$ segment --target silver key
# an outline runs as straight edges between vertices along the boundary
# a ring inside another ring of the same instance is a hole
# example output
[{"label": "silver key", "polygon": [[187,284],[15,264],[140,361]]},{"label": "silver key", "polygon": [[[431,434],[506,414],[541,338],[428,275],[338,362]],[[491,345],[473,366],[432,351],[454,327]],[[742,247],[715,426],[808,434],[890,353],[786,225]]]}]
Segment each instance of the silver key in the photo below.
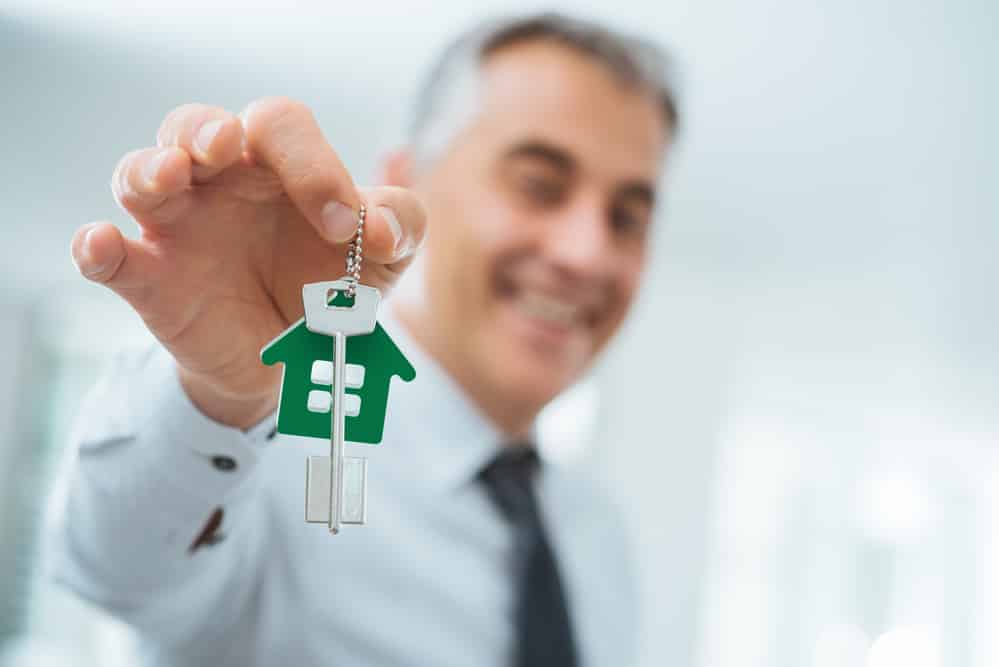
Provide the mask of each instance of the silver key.
[{"label": "silver key", "polygon": [[307,465],[306,488],[306,522],[327,522],[331,533],[336,534],[342,523],[364,523],[366,499],[366,460],[344,456],[345,421],[344,400],[347,336],[371,333],[375,328],[380,293],[377,289],[354,283],[355,294],[352,306],[332,306],[330,301],[351,286],[351,278],[343,278],[333,281],[307,284],[302,288],[307,330],[333,337],[333,375],[331,421],[331,448],[329,457],[310,457]]}]

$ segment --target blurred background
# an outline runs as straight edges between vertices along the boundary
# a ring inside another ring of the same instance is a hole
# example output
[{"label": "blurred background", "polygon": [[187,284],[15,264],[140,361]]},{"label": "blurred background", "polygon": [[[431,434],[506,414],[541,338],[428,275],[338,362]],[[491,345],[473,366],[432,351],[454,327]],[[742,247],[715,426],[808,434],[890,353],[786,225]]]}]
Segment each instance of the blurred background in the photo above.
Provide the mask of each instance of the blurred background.
[{"label": "blurred background", "polygon": [[[640,302],[620,339],[588,380],[550,410],[544,422],[550,448],[562,457],[598,470],[625,503],[638,552],[644,605],[643,665],[838,667],[994,667],[999,665],[999,298],[999,224],[995,4],[989,0],[756,0],[619,1],[552,5],[654,38],[673,50],[681,80],[684,129],[671,163],[652,267]],[[8,356],[0,388],[0,665],[130,665],[128,630],[38,578],[45,501],[81,397],[111,353],[146,341],[142,328],[123,303],[77,276],[67,249],[76,226],[106,218],[135,231],[109,195],[110,172],[123,152],[151,144],[162,115],[184,101],[207,102],[237,111],[257,96],[285,94],[307,101],[359,182],[371,180],[379,151],[391,145],[411,91],[442,44],[459,28],[492,14],[541,9],[534,3],[440,1],[420,3],[283,3],[280,10],[257,3],[172,1],[168,6],[93,0],[75,5],[26,0],[0,4],[0,343]]]}]

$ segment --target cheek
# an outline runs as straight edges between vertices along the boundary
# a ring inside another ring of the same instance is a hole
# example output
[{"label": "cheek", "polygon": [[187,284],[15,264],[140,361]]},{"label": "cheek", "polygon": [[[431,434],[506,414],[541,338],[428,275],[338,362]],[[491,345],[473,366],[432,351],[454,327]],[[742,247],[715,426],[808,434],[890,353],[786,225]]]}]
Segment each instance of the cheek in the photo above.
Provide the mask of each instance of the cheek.
[{"label": "cheek", "polygon": [[614,292],[613,303],[610,309],[611,313],[604,326],[604,336],[608,337],[616,331],[628,313],[633,303],[637,293],[644,267],[644,262],[640,259],[630,258],[626,259],[622,258],[620,262],[632,262],[622,264],[626,269],[619,271],[614,281]]},{"label": "cheek", "polygon": [[483,300],[476,307],[485,307],[494,293],[496,275],[502,264],[527,252],[531,242],[525,233],[531,226],[522,221],[506,201],[495,192],[481,190],[470,195],[464,205],[459,208],[461,218],[453,230],[451,239],[442,239],[443,243],[452,242],[452,249],[463,269],[463,274],[455,276],[455,280],[465,283],[468,290],[476,292],[475,298]]},{"label": "cheek", "polygon": [[482,316],[492,289],[492,276],[503,246],[504,230],[510,227],[499,208],[466,188],[462,193],[451,191],[433,201],[429,232],[425,248],[426,271],[430,279],[431,294],[447,302],[437,304],[437,313],[447,312],[449,319],[460,320],[462,329],[472,327]]},{"label": "cheek", "polygon": [[469,218],[467,222],[470,231],[479,245],[481,253],[495,258],[504,253],[509,247],[517,242],[517,237],[525,227],[516,209],[504,194],[497,188],[491,188],[484,183],[473,192],[465,210]]}]

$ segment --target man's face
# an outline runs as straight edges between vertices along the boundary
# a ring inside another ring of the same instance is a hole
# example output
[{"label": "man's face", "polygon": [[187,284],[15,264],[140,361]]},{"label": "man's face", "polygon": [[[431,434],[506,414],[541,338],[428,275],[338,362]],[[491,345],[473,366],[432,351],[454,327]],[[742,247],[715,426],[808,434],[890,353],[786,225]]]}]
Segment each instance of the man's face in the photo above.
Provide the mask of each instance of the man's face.
[{"label": "man's face", "polygon": [[409,319],[413,330],[478,402],[506,401],[512,410],[543,405],[578,378],[619,327],[633,299],[646,259],[654,193],[668,136],[658,106],[649,95],[624,86],[601,65],[560,45],[532,41],[505,48],[493,54],[482,67],[480,92],[474,116],[415,183],[431,214],[424,256],[422,301]]}]

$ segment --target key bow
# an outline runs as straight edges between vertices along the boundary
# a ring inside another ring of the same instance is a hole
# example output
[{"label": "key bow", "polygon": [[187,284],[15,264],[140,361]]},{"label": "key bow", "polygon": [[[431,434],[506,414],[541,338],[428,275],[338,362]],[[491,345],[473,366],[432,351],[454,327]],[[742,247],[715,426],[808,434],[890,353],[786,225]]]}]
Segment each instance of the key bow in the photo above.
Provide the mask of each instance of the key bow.
[{"label": "key bow", "polygon": [[[375,329],[380,293],[376,288],[356,283],[349,276],[337,280],[305,284],[303,288],[303,302],[307,329],[315,333],[332,336],[336,333],[342,333],[346,337],[371,333]],[[352,285],[355,291],[352,302],[348,305],[337,305],[335,301],[350,299],[345,295]]]}]

